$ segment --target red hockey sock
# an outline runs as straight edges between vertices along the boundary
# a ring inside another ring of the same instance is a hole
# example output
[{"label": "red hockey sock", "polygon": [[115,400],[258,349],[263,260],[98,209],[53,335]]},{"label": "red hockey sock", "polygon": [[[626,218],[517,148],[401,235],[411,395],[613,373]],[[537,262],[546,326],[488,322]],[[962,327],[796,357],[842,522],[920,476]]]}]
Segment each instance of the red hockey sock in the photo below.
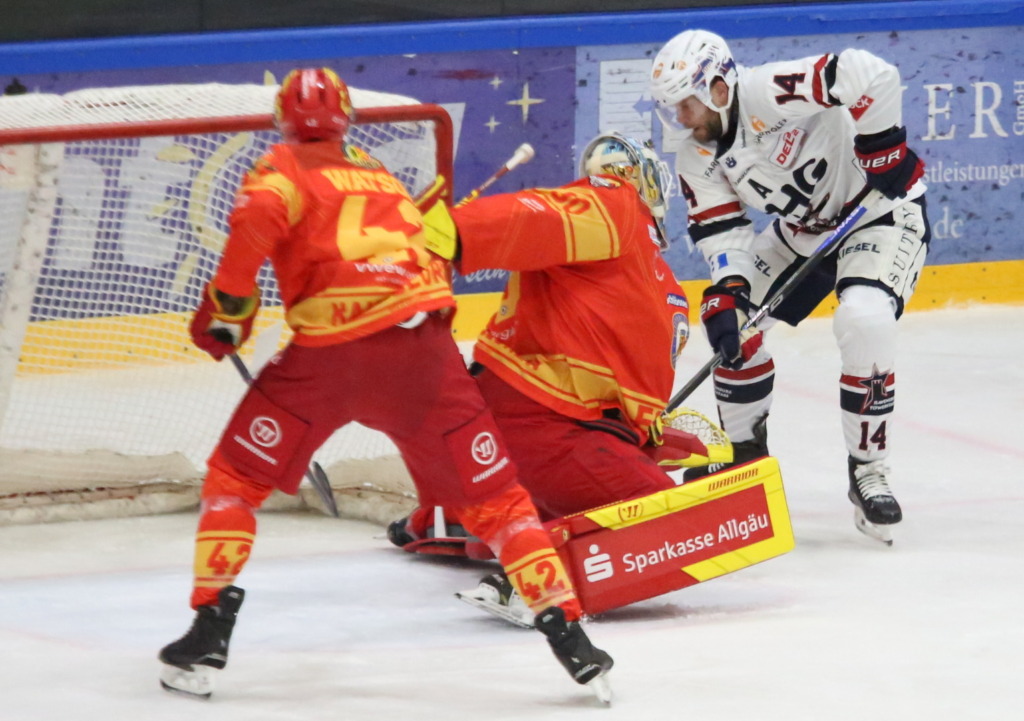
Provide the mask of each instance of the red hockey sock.
[{"label": "red hockey sock", "polygon": [[579,620],[582,611],[571,580],[561,560],[552,546],[548,533],[540,528],[523,530],[508,541],[502,550],[500,560],[512,585],[535,614],[557,605],[564,610],[567,621]]},{"label": "red hockey sock", "polygon": [[577,620],[582,612],[571,580],[551,542],[548,532],[542,527],[535,508],[525,490],[520,485],[513,485],[497,496],[479,504],[458,509],[458,513],[466,530],[488,544],[502,564],[513,586],[535,614],[557,604],[563,609],[568,620]]},{"label": "red hockey sock", "polygon": [[270,494],[273,488],[254,485],[236,478],[217,467],[211,466],[203,486],[201,511],[196,537],[194,563],[194,581],[191,603],[193,608],[216,603],[219,591],[226,586],[232,585],[248,559],[256,532],[256,521],[254,512]]}]

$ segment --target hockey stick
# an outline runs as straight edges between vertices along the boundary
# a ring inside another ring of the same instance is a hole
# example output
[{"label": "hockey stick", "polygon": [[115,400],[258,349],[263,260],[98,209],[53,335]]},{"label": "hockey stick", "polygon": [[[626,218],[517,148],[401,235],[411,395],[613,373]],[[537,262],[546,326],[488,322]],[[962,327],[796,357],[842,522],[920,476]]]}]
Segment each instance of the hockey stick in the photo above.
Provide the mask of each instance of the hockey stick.
[{"label": "hockey stick", "polygon": [[[847,235],[866,212],[882,197],[878,191],[863,192],[854,200],[858,203],[827,238],[806,259],[800,267],[742,326],[741,332],[754,328],[783,302],[792,292],[823,260],[834,247]],[[669,400],[665,413],[669,413],[676,408],[702,384],[721,363],[722,359],[717,351],[708,362]]]},{"label": "hockey stick", "polygon": [[458,206],[466,204],[476,199],[488,188],[495,182],[517,166],[524,164],[532,160],[535,155],[535,149],[528,143],[524,143],[518,147],[510,158],[505,162],[503,166],[456,204]]},{"label": "hockey stick", "polygon": [[[310,467],[306,470],[305,477],[313,487],[330,515],[336,518],[340,518],[340,514],[330,486],[329,480],[324,470],[316,461],[312,461]],[[244,361],[236,354],[232,354],[228,357],[239,374],[247,384],[251,385],[254,379]]]}]

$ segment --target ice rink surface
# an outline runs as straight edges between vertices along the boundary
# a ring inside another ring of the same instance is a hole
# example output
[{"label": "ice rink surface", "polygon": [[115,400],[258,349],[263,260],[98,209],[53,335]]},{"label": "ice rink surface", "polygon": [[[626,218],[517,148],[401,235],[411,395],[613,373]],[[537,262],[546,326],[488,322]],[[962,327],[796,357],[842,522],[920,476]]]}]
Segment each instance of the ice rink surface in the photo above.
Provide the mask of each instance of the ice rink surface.
[{"label": "ice rink surface", "polygon": [[[15,721],[277,721],[285,719],[367,721],[468,721],[594,719],[731,721],[998,720],[1019,718],[1024,702],[1024,507],[1022,419],[1024,413],[1024,308],[980,307],[909,314],[903,320],[897,376],[897,422],[892,433],[892,484],[906,514],[891,549],[858,533],[853,527],[837,404],[839,361],[828,320],[810,320],[796,330],[778,326],[767,339],[777,363],[776,399],[769,427],[770,448],[780,461],[796,538],[796,550],[751,568],[593,619],[587,624],[591,637],[615,656],[613,706],[606,710],[562,671],[538,633],[504,625],[453,599],[452,592],[474,586],[487,564],[434,562],[392,549],[377,526],[311,514],[263,513],[253,558],[238,582],[248,593],[216,692],[206,703],[169,694],[159,688],[157,651],[188,628],[194,514],[0,528],[0,719]],[[698,328],[679,368],[678,383],[689,378],[708,356]],[[712,412],[710,382],[688,404]]]}]

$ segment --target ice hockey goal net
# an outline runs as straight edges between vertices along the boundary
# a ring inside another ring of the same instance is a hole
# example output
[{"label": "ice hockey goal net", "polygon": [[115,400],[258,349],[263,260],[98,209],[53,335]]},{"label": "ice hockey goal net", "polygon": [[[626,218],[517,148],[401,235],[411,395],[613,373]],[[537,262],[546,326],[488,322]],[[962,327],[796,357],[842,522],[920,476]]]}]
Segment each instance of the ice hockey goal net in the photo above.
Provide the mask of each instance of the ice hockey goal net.
[{"label": "ice hockey goal net", "polygon": [[[271,116],[276,86],[205,84],[91,89],[60,95],[33,94],[0,97],[0,524],[162,512],[194,507],[207,457],[245,386],[229,363],[214,363],[190,345],[187,320],[215,266],[226,235],[227,217],[242,175],[278,137]],[[370,151],[416,195],[440,175],[451,180],[452,127],[444,108],[394,95],[351,89],[358,114],[348,140]],[[384,522],[412,504],[412,486],[392,444],[383,436],[355,425],[338,432],[315,456],[327,472],[343,513]],[[243,355],[256,368],[287,340],[276,284],[268,265],[259,277],[265,298],[256,331]],[[312,489],[304,489],[297,503],[318,504]]]}]

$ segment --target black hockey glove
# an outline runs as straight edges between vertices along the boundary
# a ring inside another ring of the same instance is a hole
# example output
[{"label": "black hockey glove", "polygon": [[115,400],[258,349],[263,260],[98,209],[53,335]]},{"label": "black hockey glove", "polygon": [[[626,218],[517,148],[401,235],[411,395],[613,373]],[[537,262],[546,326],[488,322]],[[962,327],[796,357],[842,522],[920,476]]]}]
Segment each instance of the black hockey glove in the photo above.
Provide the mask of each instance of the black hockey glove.
[{"label": "black hockey glove", "polygon": [[924,173],[924,164],[913,151],[906,146],[906,131],[905,126],[876,134],[855,136],[855,152],[858,163],[865,172],[867,184],[890,199],[902,198]]},{"label": "black hockey glove", "polygon": [[750,329],[741,333],[741,328],[747,319],[746,311],[750,308],[749,297],[749,285],[746,280],[737,276],[732,276],[704,289],[701,311],[702,324],[712,349],[719,354],[723,366],[732,369],[739,368],[757,352],[762,342],[762,332]]}]

